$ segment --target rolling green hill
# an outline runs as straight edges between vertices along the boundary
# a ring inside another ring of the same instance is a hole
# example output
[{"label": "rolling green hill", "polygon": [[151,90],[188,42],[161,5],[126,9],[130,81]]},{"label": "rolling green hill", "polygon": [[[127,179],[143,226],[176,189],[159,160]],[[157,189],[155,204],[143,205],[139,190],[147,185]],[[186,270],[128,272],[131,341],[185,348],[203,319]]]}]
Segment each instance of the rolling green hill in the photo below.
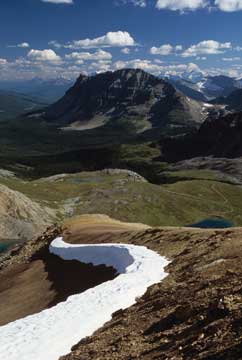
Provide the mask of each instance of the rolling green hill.
[{"label": "rolling green hill", "polygon": [[[94,172],[85,172],[74,174],[62,174],[47,178],[30,181],[23,180],[14,176],[0,175],[0,184],[17,193],[15,198],[20,199],[20,194],[38,209],[49,209],[49,220],[61,222],[76,216],[86,214],[105,214],[119,220],[131,222],[140,222],[153,226],[187,226],[207,218],[223,218],[238,226],[242,226],[242,187],[220,181],[215,172],[211,171],[198,171],[188,172],[189,179],[186,180],[184,171],[174,173],[177,179],[172,183],[157,185],[151,183],[131,172],[115,170],[107,170]],[[36,226],[35,222],[39,217],[35,215],[32,220],[32,227]],[[48,222],[48,212],[44,221]],[[14,232],[14,225],[9,231]],[[40,218],[44,217],[40,210]],[[19,231],[18,226],[15,231]],[[21,209],[21,202],[19,208]]]}]

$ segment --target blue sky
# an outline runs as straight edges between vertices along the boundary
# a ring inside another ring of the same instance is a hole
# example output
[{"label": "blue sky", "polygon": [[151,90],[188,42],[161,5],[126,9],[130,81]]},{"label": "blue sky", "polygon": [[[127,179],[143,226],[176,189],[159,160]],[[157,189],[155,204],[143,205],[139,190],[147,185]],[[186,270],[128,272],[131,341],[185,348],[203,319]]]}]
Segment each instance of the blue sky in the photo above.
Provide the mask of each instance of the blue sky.
[{"label": "blue sky", "polygon": [[242,0],[9,0],[0,2],[0,70],[2,79],[29,78],[37,76],[48,78],[63,76],[75,78],[81,72],[90,73],[109,70],[113,70],[124,67],[139,67],[156,74],[178,74],[188,71],[202,71],[213,74],[221,73],[236,76],[242,76]]}]

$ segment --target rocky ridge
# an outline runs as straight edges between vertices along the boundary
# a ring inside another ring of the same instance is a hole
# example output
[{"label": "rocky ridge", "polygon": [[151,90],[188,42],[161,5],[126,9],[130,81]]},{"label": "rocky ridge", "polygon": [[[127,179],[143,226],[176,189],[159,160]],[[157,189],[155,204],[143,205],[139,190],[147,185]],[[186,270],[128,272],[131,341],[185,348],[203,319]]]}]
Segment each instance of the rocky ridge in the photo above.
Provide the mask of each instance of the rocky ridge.
[{"label": "rocky ridge", "polygon": [[227,96],[224,96],[216,98],[213,102],[213,103],[226,105],[228,109],[235,111],[241,111],[242,109],[242,89],[236,89]]},{"label": "rocky ridge", "polygon": [[211,156],[209,157],[199,157],[186,160],[172,164],[167,169],[171,171],[194,170],[212,170],[217,172],[219,179],[230,182],[236,185],[242,185],[242,159],[240,158],[228,159],[230,158],[215,158]]},{"label": "rocky ridge", "polygon": [[49,122],[57,123],[63,126],[71,126],[72,129],[84,130],[102,126],[121,127],[132,129],[139,132],[155,127],[166,128],[164,127],[172,128],[197,127],[206,117],[206,113],[203,108],[203,104],[188,98],[175,90],[175,88],[167,82],[143,71],[138,69],[126,69],[113,72],[108,72],[89,77],[81,74],[76,83],[66,94],[61,100],[48,108],[45,115],[45,119]]},{"label": "rocky ridge", "polygon": [[225,158],[239,158],[242,154],[242,112],[231,112],[233,113],[215,114],[207,118],[207,119],[197,131],[180,138],[171,138],[161,143],[164,159],[170,162],[175,162],[186,159],[203,156],[211,156]]},{"label": "rocky ridge", "polygon": [[55,211],[45,206],[41,206],[36,202],[19,192],[10,189],[4,185],[0,185],[0,233],[1,231],[0,241],[13,240],[18,241],[29,240],[35,235],[42,233],[47,226],[50,225],[55,217]]}]

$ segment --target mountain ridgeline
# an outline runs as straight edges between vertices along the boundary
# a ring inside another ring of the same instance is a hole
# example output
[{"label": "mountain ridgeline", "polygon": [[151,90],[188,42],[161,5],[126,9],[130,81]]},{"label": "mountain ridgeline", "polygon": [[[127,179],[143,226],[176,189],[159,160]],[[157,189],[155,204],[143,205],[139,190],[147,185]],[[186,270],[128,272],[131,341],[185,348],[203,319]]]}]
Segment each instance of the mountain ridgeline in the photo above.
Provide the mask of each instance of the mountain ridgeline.
[{"label": "mountain ridgeline", "polygon": [[216,103],[224,103],[222,102],[216,102],[216,98],[221,98],[221,100],[242,87],[241,79],[237,79],[222,75],[216,76],[205,76],[201,73],[192,72],[188,74],[185,73],[180,76],[171,77],[168,78],[169,82],[172,83],[175,88],[193,99],[200,101],[206,101],[204,102],[212,101]]},{"label": "mountain ridgeline", "polygon": [[[125,168],[138,172],[152,182],[160,182],[160,174],[166,162],[172,162],[204,156],[227,157],[236,157],[242,155],[242,149],[240,145],[242,137],[241,124],[241,113],[236,113],[231,109],[223,104],[203,102],[192,99],[176,89],[169,81],[157,77],[138,69],[125,69],[112,72],[108,72],[90,76],[80,75],[76,82],[61,99],[45,108],[24,115],[14,121],[0,123],[1,136],[0,143],[4,152],[0,160],[0,166],[10,170],[18,164],[17,171],[22,171],[19,165],[29,168],[29,174],[34,178],[53,175],[63,172],[72,172],[100,170],[106,167],[115,168]],[[225,81],[225,85],[231,85],[231,81],[221,77],[215,81],[222,86],[221,81]],[[194,79],[202,80],[194,75]]]},{"label": "mountain ridgeline", "polygon": [[173,162],[201,156],[212,156],[216,158],[238,158],[242,156],[242,112],[233,112],[217,117],[209,117],[201,126],[199,130],[179,138],[171,138],[161,143],[163,156],[166,161]]},{"label": "mountain ridgeline", "polygon": [[132,130],[137,133],[153,128],[185,130],[183,128],[196,128],[204,121],[207,112],[202,103],[188,98],[179,92],[168,82],[154,76],[138,69],[125,69],[112,72],[108,72],[92,76],[80,75],[74,86],[68,91],[65,96],[53,105],[48,108],[45,114],[45,119],[48,122],[57,123],[64,127],[70,127],[73,129],[84,130],[96,128],[102,126]]}]

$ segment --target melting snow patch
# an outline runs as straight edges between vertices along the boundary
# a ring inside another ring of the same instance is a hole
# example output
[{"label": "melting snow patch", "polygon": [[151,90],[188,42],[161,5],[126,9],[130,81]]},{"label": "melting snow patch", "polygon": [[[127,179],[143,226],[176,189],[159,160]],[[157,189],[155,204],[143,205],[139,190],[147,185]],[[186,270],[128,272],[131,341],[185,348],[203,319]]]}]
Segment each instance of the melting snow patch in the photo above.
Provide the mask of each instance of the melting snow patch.
[{"label": "melting snow patch", "polygon": [[213,104],[205,103],[203,103],[203,106],[206,108],[212,108],[215,106]]},{"label": "melting snow patch", "polygon": [[90,245],[73,245],[65,243],[62,238],[58,238],[50,244],[50,252],[66,260],[77,260],[83,263],[91,263],[95,265],[103,264],[116,268],[120,275],[113,280],[104,283],[77,295],[71,296],[65,301],[51,308],[0,327],[0,348],[1,360],[55,360],[71,351],[71,347],[85,337],[90,335],[112,318],[112,314],[120,309],[128,308],[136,302],[136,298],[142,296],[149,286],[159,282],[167,276],[164,269],[168,264],[167,260],[156,253],[144,247],[132,245],[116,244]]}]

